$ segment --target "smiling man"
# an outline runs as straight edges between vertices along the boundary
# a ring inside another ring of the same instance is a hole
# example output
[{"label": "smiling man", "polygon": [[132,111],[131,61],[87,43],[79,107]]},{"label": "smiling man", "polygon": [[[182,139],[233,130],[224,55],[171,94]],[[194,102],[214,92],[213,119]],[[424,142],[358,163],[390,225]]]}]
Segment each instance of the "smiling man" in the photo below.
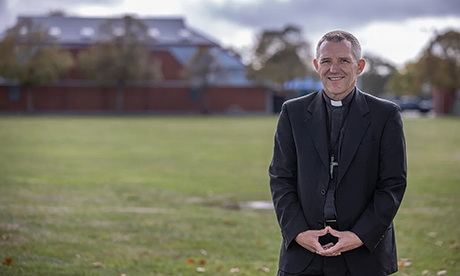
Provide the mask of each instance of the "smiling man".
[{"label": "smiling man", "polygon": [[[330,41],[326,39],[330,36],[325,36],[318,45],[317,56],[313,62],[315,67],[319,74],[323,84],[323,90],[329,98],[339,101],[345,98],[354,88],[356,84],[357,77],[363,70],[365,65],[365,61],[359,57],[361,55],[358,42],[354,37],[349,34],[351,40],[339,39],[340,36],[334,37],[334,35]],[[354,47],[351,41],[356,43]]]},{"label": "smiling man", "polygon": [[394,235],[393,220],[400,205],[406,188],[406,164],[405,141],[399,107],[391,102],[374,97],[359,90],[356,86],[357,76],[362,73],[365,65],[358,40],[350,32],[335,31],[325,34],[317,45],[316,56],[313,63],[322,81],[323,89],[305,96],[284,102],[275,135],[273,156],[269,170],[271,190],[276,213],[283,239],[280,256],[278,275],[371,276],[389,275],[397,271],[396,245]]}]

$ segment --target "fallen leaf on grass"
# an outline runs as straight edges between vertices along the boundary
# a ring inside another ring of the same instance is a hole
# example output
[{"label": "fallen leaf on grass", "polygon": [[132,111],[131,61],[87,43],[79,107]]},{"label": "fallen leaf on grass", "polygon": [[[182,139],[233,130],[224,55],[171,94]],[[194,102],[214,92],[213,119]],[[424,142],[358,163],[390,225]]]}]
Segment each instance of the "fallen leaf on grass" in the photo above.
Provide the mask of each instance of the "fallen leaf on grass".
[{"label": "fallen leaf on grass", "polygon": [[437,274],[438,275],[446,275],[447,273],[447,271],[445,270],[440,270],[442,271],[438,271]]},{"label": "fallen leaf on grass", "polygon": [[206,269],[201,267],[199,267],[195,270],[198,272],[202,272],[200,273],[205,272],[206,272]]},{"label": "fallen leaf on grass", "polygon": [[143,252],[139,254],[139,257],[142,258],[146,257],[148,254],[148,252]]},{"label": "fallen leaf on grass", "polygon": [[207,251],[203,249],[202,250],[201,248],[200,253],[205,256],[207,255]]},{"label": "fallen leaf on grass", "polygon": [[257,245],[259,246],[264,244],[263,243],[262,241],[257,241]]},{"label": "fallen leaf on grass", "polygon": [[196,262],[192,259],[188,259],[187,262],[189,264],[193,264]]},{"label": "fallen leaf on grass", "polygon": [[410,267],[412,263],[413,262],[408,261],[403,263],[404,267]]},{"label": "fallen leaf on grass", "polygon": [[239,273],[240,269],[237,267],[232,268],[230,269],[230,273]]},{"label": "fallen leaf on grass", "polygon": [[459,248],[459,244],[455,242],[451,242],[451,245],[450,243],[449,248],[454,249]]},{"label": "fallen leaf on grass", "polygon": [[427,235],[427,236],[432,237],[436,237],[437,236],[437,232],[429,232]]},{"label": "fallen leaf on grass", "polygon": [[102,263],[100,262],[96,262],[92,264],[94,266],[92,267],[98,268],[102,267]]},{"label": "fallen leaf on grass", "polygon": [[8,235],[4,234],[2,236],[3,241],[4,240],[8,240]]},{"label": "fallen leaf on grass", "polygon": [[430,273],[429,270],[424,270],[423,272],[422,270],[422,275],[428,275]]},{"label": "fallen leaf on grass", "polygon": [[220,265],[216,267],[216,272],[220,272],[223,268],[223,267],[224,266]]},{"label": "fallen leaf on grass", "polygon": [[400,259],[398,262],[398,268],[409,267],[413,264],[412,263],[410,259]]},{"label": "fallen leaf on grass", "polygon": [[204,260],[200,260],[199,263],[201,265],[205,265],[206,263],[206,261]]},{"label": "fallen leaf on grass", "polygon": [[268,267],[262,267],[261,271],[262,269],[262,271],[267,273],[271,271],[270,270]]},{"label": "fallen leaf on grass", "polygon": [[438,240],[434,243],[438,246],[442,246],[443,245],[443,241]]},{"label": "fallen leaf on grass", "polygon": [[3,262],[5,264],[11,264],[13,261],[13,259],[9,258],[5,258]]}]

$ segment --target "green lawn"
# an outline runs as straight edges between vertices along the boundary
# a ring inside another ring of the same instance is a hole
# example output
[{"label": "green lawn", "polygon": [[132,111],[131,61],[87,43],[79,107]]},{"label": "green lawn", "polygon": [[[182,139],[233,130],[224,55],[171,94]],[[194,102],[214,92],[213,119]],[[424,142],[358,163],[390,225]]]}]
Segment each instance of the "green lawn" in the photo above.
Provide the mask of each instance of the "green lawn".
[{"label": "green lawn", "polygon": [[[275,275],[281,237],[273,211],[240,209],[234,208],[239,203],[251,200],[270,200],[267,171],[272,152],[273,139],[277,117],[101,117],[5,116],[0,119],[0,261],[11,259],[12,263],[0,265],[0,275],[122,275]],[[399,258],[410,259],[397,275],[420,275],[427,269],[431,276],[444,269],[451,275],[460,275],[460,132],[460,119],[409,119],[405,121],[409,169],[409,186],[396,222]]]}]

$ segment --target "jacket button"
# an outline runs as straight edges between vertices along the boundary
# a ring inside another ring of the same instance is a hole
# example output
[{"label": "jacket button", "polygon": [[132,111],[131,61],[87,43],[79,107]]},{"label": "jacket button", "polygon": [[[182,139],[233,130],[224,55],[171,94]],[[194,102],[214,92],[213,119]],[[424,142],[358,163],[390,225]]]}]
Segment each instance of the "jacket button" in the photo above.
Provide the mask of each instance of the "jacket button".
[{"label": "jacket button", "polygon": [[322,196],[323,195],[327,194],[326,193],[326,192],[323,188],[321,191]]}]

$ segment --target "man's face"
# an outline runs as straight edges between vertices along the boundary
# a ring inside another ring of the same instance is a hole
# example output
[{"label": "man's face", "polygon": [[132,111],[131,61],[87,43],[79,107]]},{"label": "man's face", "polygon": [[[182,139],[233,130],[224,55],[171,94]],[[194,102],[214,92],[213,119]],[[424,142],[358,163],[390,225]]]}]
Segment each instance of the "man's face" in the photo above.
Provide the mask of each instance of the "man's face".
[{"label": "man's face", "polygon": [[353,53],[352,45],[348,40],[343,40],[340,42],[336,42],[324,41],[321,45],[318,52],[318,59],[314,59],[314,65],[322,81],[324,91],[332,100],[341,100],[349,94],[355,86],[357,77],[361,73],[364,68],[365,64],[364,60],[357,61]]}]

